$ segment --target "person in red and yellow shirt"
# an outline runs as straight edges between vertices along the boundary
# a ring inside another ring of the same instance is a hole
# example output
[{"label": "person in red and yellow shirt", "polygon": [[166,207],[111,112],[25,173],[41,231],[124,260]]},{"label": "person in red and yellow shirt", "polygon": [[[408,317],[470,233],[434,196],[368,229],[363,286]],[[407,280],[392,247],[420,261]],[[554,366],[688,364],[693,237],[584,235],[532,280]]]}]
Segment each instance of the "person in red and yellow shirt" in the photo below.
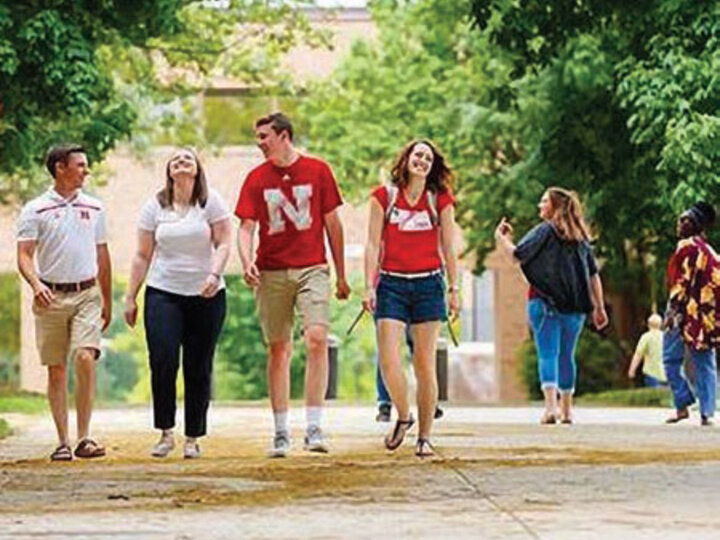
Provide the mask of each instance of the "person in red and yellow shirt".
[{"label": "person in red and yellow shirt", "polygon": [[[305,392],[307,423],[304,446],[307,451],[327,453],[328,447],[321,428],[321,415],[328,377],[327,343],[329,323],[330,274],[326,259],[324,239],[326,233],[331,250],[337,278],[336,296],[340,299],[348,298],[350,289],[345,277],[343,231],[338,212],[342,199],[330,167],[320,159],[300,154],[293,145],[293,131],[291,121],[280,112],[256,120],[255,133],[258,145],[267,160],[251,171],[243,184],[235,212],[241,222],[238,233],[238,246],[246,284],[256,289],[256,300],[261,326],[268,349],[268,388],[274,417],[275,433],[269,453],[270,457],[284,457],[290,449],[288,418],[293,319],[296,305],[302,317],[303,331],[307,353]],[[252,253],[253,236],[259,224],[259,242],[255,259]]]},{"label": "person in red and yellow shirt", "polygon": [[669,260],[667,273],[669,289],[669,294],[664,323],[663,348],[663,363],[673,394],[677,414],[666,421],[674,424],[689,417],[688,407],[696,400],[681,371],[685,350],[688,349],[695,368],[695,386],[700,404],[701,425],[711,425],[714,413],[717,375],[715,349],[720,343],[720,259],[705,238],[705,229],[714,223],[715,211],[708,203],[698,202],[680,215],[677,224],[677,234],[680,240],[675,251]]}]

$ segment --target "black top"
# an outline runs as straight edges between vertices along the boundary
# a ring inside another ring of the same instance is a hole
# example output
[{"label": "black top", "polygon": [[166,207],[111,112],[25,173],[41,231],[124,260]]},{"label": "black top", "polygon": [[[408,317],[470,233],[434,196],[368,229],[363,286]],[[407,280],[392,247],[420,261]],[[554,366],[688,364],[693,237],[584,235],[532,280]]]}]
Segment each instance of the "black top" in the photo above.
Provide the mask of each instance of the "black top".
[{"label": "black top", "polygon": [[586,241],[564,241],[549,222],[543,222],[535,227],[522,238],[516,247],[514,255],[520,262],[523,273],[531,285],[543,299],[559,311],[565,313],[590,313],[593,309],[590,291],[590,278],[598,272],[590,244]]}]

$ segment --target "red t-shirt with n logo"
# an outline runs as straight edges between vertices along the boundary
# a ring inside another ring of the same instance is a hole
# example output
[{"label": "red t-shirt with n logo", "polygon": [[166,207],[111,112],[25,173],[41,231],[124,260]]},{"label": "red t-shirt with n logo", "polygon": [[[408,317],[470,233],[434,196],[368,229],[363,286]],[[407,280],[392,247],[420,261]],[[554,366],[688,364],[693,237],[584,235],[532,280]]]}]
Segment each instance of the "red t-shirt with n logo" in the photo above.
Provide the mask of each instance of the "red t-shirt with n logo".
[{"label": "red t-shirt with n logo", "polygon": [[[382,238],[383,243],[381,269],[401,273],[414,273],[437,270],[443,266],[439,250],[439,226],[433,222],[433,212],[425,190],[415,205],[410,205],[403,194],[403,190],[399,188],[392,212],[384,228]],[[453,195],[449,189],[437,194],[437,219],[444,209],[455,202]],[[387,187],[383,186],[374,190],[371,195],[379,201],[385,214],[389,204]]]},{"label": "red t-shirt with n logo", "polygon": [[254,169],[249,173],[242,187],[234,214],[241,219],[251,219],[259,222],[259,243],[257,251],[257,265],[259,270],[273,270],[291,268],[302,268],[326,263],[324,236],[324,216],[342,204],[341,196],[330,167],[320,159],[301,155],[290,167],[280,168],[267,161]]}]

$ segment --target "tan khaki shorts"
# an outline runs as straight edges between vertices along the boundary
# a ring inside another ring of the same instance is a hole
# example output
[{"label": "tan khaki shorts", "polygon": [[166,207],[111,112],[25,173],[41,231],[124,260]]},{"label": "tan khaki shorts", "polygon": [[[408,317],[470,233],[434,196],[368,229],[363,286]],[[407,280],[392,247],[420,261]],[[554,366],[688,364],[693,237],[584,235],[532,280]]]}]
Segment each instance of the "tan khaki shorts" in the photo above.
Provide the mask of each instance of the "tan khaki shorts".
[{"label": "tan khaki shorts", "polygon": [[330,290],[329,269],[327,265],[320,265],[300,269],[270,270],[260,271],[260,285],[256,292],[256,299],[259,319],[266,342],[271,343],[290,340],[292,335],[295,308],[300,313],[303,326],[320,325],[329,326],[329,310]]},{"label": "tan khaki shorts", "polygon": [[70,354],[81,348],[91,348],[96,350],[99,357],[101,345],[101,299],[98,286],[94,286],[84,291],[76,292],[55,292],[55,298],[49,307],[42,307],[33,302],[32,310],[35,315],[36,327],[36,342],[42,365],[48,365],[65,364]]}]

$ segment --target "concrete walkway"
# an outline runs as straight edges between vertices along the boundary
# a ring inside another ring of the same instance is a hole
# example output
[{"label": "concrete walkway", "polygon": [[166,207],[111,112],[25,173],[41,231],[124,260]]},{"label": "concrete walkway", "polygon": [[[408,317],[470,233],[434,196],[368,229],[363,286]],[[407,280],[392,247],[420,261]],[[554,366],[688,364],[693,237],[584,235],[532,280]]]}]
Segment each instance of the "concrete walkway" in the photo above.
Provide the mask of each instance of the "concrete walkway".
[{"label": "concrete walkway", "polygon": [[263,406],[216,406],[211,413],[211,435],[202,442],[203,459],[182,461],[180,445],[166,461],[149,458],[148,451],[156,439],[147,408],[101,410],[94,417],[95,435],[108,447],[109,456],[99,461],[52,464],[46,459],[54,444],[53,428],[48,416],[5,415],[18,432],[0,443],[0,539],[63,538],[163,539],[290,538],[430,538],[657,539],[720,538],[720,514],[717,510],[717,493],[720,488],[720,428],[700,428],[695,422],[667,427],[661,423],[668,411],[656,409],[578,409],[575,426],[539,426],[540,409],[448,407],[445,418],[437,422],[434,439],[442,458],[423,462],[412,456],[413,436],[396,454],[385,453],[380,440],[389,426],[375,424],[373,407],[332,405],[325,415],[334,450],[329,456],[308,455],[301,450],[303,415],[300,407],[291,416],[295,440],[293,456],[282,461],[264,458],[270,431],[270,415]]}]

